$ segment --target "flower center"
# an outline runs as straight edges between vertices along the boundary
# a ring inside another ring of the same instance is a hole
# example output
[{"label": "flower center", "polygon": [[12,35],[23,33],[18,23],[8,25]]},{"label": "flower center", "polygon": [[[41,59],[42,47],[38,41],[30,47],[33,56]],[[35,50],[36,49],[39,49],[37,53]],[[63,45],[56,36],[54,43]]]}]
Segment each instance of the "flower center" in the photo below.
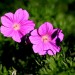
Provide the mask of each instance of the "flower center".
[{"label": "flower center", "polygon": [[15,23],[13,26],[14,30],[19,30],[20,29],[20,25]]},{"label": "flower center", "polygon": [[48,35],[44,35],[43,37],[42,35],[42,41],[45,43],[49,41],[49,39]]}]

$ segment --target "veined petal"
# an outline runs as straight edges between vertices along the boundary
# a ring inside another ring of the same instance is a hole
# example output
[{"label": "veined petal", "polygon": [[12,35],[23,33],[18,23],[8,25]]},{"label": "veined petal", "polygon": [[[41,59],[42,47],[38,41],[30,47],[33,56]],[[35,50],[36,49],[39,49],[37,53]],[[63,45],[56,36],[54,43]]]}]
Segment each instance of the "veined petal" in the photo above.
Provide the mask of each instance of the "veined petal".
[{"label": "veined petal", "polygon": [[59,48],[57,46],[50,43],[46,43],[45,45],[44,43],[44,50],[49,52],[47,53],[50,55],[55,55],[57,51],[58,52],[59,52]]},{"label": "veined petal", "polygon": [[61,32],[59,32],[59,36],[58,36],[61,42],[63,40],[64,36],[65,35]]},{"label": "veined petal", "polygon": [[23,34],[21,35],[25,35],[35,28],[31,27],[32,28],[28,27],[22,27],[19,31]]},{"label": "veined petal", "polygon": [[52,51],[50,50],[48,50],[48,54],[50,55],[54,55]]},{"label": "veined petal", "polygon": [[41,42],[40,45],[33,45],[33,49],[34,53],[38,53],[40,55],[45,55],[46,53],[47,52],[43,50],[43,44]]},{"label": "veined petal", "polygon": [[44,50],[49,50],[50,48],[50,43],[48,42],[49,43],[45,43],[43,44]]},{"label": "veined petal", "polygon": [[56,44],[57,35],[55,38],[50,41],[55,44]]},{"label": "veined petal", "polygon": [[23,23],[21,23],[21,25],[20,32],[24,35],[28,33],[34,29],[35,23],[34,25],[33,21],[27,21]]},{"label": "veined petal", "polygon": [[63,35],[62,30],[58,29],[53,29],[52,36],[51,34],[52,40],[52,42],[55,42],[57,38],[61,39],[59,40],[62,41],[64,37],[64,33]]},{"label": "veined petal", "polygon": [[10,12],[8,13],[6,13],[5,16],[8,17],[13,23],[14,15],[14,14]]},{"label": "veined petal", "polygon": [[38,54],[41,55],[45,55],[46,53],[46,51],[42,50],[43,51],[39,51]]},{"label": "veined petal", "polygon": [[55,53],[60,51],[60,47],[53,43],[50,43],[50,48],[54,53],[55,55]]},{"label": "veined petal", "polygon": [[29,16],[29,13],[25,10],[23,10],[24,16],[24,20],[28,20]]},{"label": "veined petal", "polygon": [[32,46],[34,53],[38,53],[40,49],[38,49],[38,45],[33,45],[33,48]]},{"label": "veined petal", "polygon": [[25,21],[23,20],[20,22],[21,26],[33,26],[34,28],[35,24],[32,20],[27,20]]},{"label": "veined petal", "polygon": [[34,29],[34,27],[30,26],[22,26],[20,30],[20,32],[24,35],[28,33]]},{"label": "veined petal", "polygon": [[51,35],[52,40],[53,39],[57,36],[58,32],[57,30],[59,29],[53,29]]},{"label": "veined petal", "polygon": [[34,29],[31,33],[32,36],[38,36],[38,34],[37,29]]},{"label": "veined petal", "polygon": [[0,33],[1,31],[1,26],[0,28]]},{"label": "veined petal", "polygon": [[39,34],[42,35],[47,34],[51,34],[51,33],[53,29],[53,27],[51,23],[47,22],[46,22],[40,26],[38,30]]},{"label": "veined petal", "polygon": [[41,37],[37,36],[30,36],[29,38],[31,43],[34,44],[40,44],[41,42]]},{"label": "veined petal", "polygon": [[54,28],[56,29],[53,29],[52,34],[56,31],[57,31],[58,28]]},{"label": "veined petal", "polygon": [[1,26],[1,33],[5,35],[3,36],[11,37],[12,29],[13,28],[4,27],[6,26]]},{"label": "veined petal", "polygon": [[7,27],[11,27],[13,23],[12,20],[13,18],[13,14],[11,13],[6,13],[5,16],[2,16],[1,19],[2,24]]},{"label": "veined petal", "polygon": [[24,18],[23,11],[21,8],[17,10],[16,11],[14,15],[14,20],[15,22],[19,22]]},{"label": "veined petal", "polygon": [[13,40],[17,42],[21,42],[21,37],[18,31],[13,31],[11,35],[12,35]]},{"label": "veined petal", "polygon": [[17,10],[14,15],[15,22],[25,21],[28,20],[29,16],[28,12],[26,10],[22,10],[21,8]]}]

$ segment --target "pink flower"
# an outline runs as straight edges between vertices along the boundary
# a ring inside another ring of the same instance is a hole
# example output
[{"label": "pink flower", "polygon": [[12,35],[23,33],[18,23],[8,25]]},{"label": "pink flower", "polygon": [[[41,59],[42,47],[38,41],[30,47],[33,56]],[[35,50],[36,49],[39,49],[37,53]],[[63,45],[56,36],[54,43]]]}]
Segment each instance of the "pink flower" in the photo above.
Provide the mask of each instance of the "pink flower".
[{"label": "pink flower", "polygon": [[62,32],[62,30],[58,29],[53,29],[53,27],[51,23],[47,22],[46,22],[40,26],[39,29],[36,29],[31,32],[31,36],[29,37],[30,41],[33,45],[33,47],[32,47],[34,52],[39,54],[40,55],[45,55],[47,53],[50,55],[54,55],[58,52],[60,51],[60,45],[59,47],[56,43],[56,41],[59,37],[60,42],[61,40],[62,42],[64,35]]},{"label": "pink flower", "polygon": [[16,12],[14,14],[10,12],[5,14],[5,15],[1,17],[2,26],[1,27],[1,32],[4,36],[8,37],[12,37],[13,40],[17,42],[21,42],[21,38],[32,30],[34,29],[35,23],[34,25],[33,21],[29,20],[28,21],[29,15],[27,11],[20,8],[21,9],[16,10]]},{"label": "pink flower", "polygon": [[1,26],[0,28],[0,33],[1,31]]}]

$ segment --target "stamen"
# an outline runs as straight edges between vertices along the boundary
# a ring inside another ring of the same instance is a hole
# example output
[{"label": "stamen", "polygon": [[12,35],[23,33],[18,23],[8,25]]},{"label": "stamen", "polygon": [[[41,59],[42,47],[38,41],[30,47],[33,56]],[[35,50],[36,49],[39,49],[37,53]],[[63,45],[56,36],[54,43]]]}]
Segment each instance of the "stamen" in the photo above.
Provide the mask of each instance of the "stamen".
[{"label": "stamen", "polygon": [[43,37],[42,35],[42,41],[45,43],[49,41],[49,39],[48,35],[44,35]]},{"label": "stamen", "polygon": [[13,26],[14,30],[19,30],[20,29],[20,25],[15,23]]}]

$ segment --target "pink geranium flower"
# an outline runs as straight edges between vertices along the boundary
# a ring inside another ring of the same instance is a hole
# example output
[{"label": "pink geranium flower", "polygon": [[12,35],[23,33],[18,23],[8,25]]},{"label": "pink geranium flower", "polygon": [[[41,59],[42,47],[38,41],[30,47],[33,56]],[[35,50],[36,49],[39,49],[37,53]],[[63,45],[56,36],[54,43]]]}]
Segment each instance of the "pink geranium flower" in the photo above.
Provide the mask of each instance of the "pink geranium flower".
[{"label": "pink geranium flower", "polygon": [[61,42],[63,40],[64,34],[63,35],[62,30],[58,29],[53,29],[53,27],[51,23],[47,22],[46,22],[40,26],[39,29],[36,29],[31,32],[31,36],[29,37],[30,41],[33,45],[33,47],[32,47],[34,52],[39,54],[40,55],[45,55],[47,53],[50,55],[54,55],[58,52],[60,51],[60,45],[59,47],[56,43],[56,39],[59,38]]},{"label": "pink geranium flower", "polygon": [[33,21],[29,20],[28,21],[29,15],[27,11],[20,8],[21,9],[16,10],[16,12],[14,14],[10,12],[5,14],[5,15],[1,17],[2,26],[1,27],[1,32],[4,36],[8,37],[12,37],[13,40],[17,42],[21,42],[21,38],[26,34],[30,32],[30,31],[34,29],[35,23],[34,25]]}]

